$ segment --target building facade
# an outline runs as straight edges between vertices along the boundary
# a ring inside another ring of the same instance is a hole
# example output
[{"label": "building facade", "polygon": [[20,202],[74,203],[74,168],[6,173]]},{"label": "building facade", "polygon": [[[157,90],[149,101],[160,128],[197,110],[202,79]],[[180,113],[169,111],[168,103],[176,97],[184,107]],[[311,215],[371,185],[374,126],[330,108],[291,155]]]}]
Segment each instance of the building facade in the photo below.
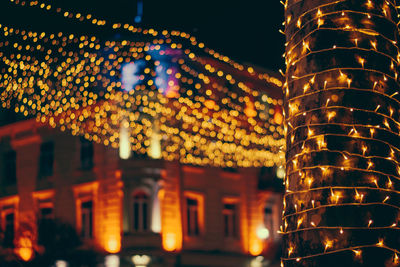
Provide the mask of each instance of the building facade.
[{"label": "building facade", "polygon": [[[3,234],[1,251],[3,255],[13,254],[27,263],[45,252],[41,246],[39,226],[40,221],[51,219],[73,226],[82,242],[78,249],[89,249],[97,252],[101,255],[96,261],[111,266],[262,266],[259,254],[271,259],[279,238],[276,233],[280,224],[281,194],[266,189],[274,186],[260,187],[261,168],[250,168],[228,169],[193,166],[136,155],[132,155],[127,159],[120,159],[119,150],[90,142],[83,138],[60,131],[30,119],[5,125],[0,128],[1,152],[2,156],[0,201],[1,227]],[[69,261],[60,255],[57,265]],[[108,254],[119,256],[115,258],[102,258]],[[278,179],[267,173],[267,180]]]},{"label": "building facade", "polygon": [[[48,11],[61,18],[56,32],[40,25],[29,25],[37,31],[24,30],[2,22],[0,32],[4,37],[0,42],[0,103],[0,262],[30,266],[105,266],[109,267],[122,266],[270,266],[279,248],[278,232],[281,217],[282,189],[283,167],[285,146],[282,105],[282,81],[276,74],[248,64],[241,64],[215,51],[186,32],[148,29],[127,24],[113,23],[49,6]],[[70,19],[77,23],[73,28]]]}]

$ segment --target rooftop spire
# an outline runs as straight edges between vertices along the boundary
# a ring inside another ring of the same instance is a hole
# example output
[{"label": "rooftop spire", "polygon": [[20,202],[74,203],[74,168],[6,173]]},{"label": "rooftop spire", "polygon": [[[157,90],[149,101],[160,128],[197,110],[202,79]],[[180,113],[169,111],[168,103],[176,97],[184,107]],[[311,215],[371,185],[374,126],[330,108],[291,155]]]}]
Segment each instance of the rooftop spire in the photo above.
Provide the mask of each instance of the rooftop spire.
[{"label": "rooftop spire", "polygon": [[135,23],[140,23],[142,22],[143,10],[143,0],[138,0],[137,3],[137,14],[134,20]]}]

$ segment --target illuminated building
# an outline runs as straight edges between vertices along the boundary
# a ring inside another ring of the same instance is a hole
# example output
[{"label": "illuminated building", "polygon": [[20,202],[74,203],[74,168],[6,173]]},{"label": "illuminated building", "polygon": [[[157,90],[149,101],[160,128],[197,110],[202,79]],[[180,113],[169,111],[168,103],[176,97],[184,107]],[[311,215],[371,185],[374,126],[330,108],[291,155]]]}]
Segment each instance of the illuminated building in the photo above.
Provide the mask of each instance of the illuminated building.
[{"label": "illuminated building", "polygon": [[[259,168],[224,169],[217,167],[193,166],[135,155],[127,159],[120,159],[118,150],[99,144],[94,144],[82,138],[65,133],[30,119],[0,126],[1,153],[5,157],[2,162],[8,162],[1,175],[2,189],[0,200],[0,208],[5,236],[12,236],[4,240],[21,259],[30,260],[36,255],[35,247],[37,227],[36,221],[43,218],[55,218],[74,226],[84,242],[84,249],[93,249],[102,253],[116,253],[121,259],[121,266],[135,255],[150,257],[152,266],[168,266],[179,260],[187,266],[202,262],[202,266],[225,264],[220,266],[246,266],[253,255],[268,255],[274,243],[280,241],[277,233],[280,217],[281,193],[269,191],[276,185],[259,186],[262,177],[268,183],[274,179],[281,184],[281,180],[272,173],[262,175]],[[30,225],[22,238],[16,234],[21,224]],[[115,258],[108,258],[109,265],[115,262]],[[11,173],[8,168],[16,168]]]},{"label": "illuminated building", "polygon": [[[112,30],[132,33],[136,32],[143,42],[128,39],[106,40],[92,36],[75,36],[59,34],[29,32],[4,25],[0,26],[1,33],[7,40],[0,43],[3,60],[0,79],[2,106],[11,110],[2,112],[3,116],[16,113],[17,119],[5,122],[0,128],[1,151],[4,163],[0,177],[3,185],[0,197],[1,225],[9,251],[25,261],[33,261],[45,252],[41,247],[37,221],[56,219],[73,226],[83,241],[82,250],[93,250],[103,254],[105,266],[194,266],[243,266],[260,264],[264,258],[272,260],[279,238],[277,233],[280,215],[281,192],[275,190],[282,180],[276,178],[276,170],[283,177],[284,149],[281,80],[274,74],[253,66],[240,64],[208,48],[187,33],[140,29],[129,25],[113,24]],[[30,53],[31,46],[18,57],[19,43],[34,43],[35,52]],[[80,20],[83,15],[62,12],[54,10],[63,16]],[[55,266],[65,266],[70,259],[59,257]],[[100,27],[106,22],[96,19],[96,25]],[[11,76],[7,68],[14,69]],[[30,8],[37,7],[34,1]]]},{"label": "illuminated building", "polygon": [[284,251],[281,266],[399,266],[399,243],[400,237],[399,218],[399,191],[400,171],[399,158],[400,102],[398,73],[400,63],[397,1],[383,1],[369,0],[361,1],[289,0],[284,2],[285,10],[286,57],[285,107],[287,130],[287,153],[283,224],[281,230],[284,237]]}]

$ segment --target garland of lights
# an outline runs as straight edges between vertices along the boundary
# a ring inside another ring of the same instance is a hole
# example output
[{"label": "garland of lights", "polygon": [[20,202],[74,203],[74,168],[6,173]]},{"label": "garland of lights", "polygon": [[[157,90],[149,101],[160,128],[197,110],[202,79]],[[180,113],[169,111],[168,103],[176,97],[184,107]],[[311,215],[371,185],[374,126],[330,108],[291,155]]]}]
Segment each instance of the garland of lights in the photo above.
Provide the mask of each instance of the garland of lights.
[{"label": "garland of lights", "polygon": [[283,221],[280,231],[284,237],[284,253],[281,266],[400,266],[400,204],[400,104],[398,68],[400,61],[400,53],[398,48],[399,32],[396,24],[398,15],[395,3],[387,0],[369,0],[359,1],[345,0],[333,1],[313,0],[301,1],[289,0],[284,3],[285,9],[286,58],[285,105],[285,115],[287,138],[286,169]]},{"label": "garland of lights", "polygon": [[[282,104],[281,100],[272,99],[264,93],[252,89],[233,74],[224,73],[211,65],[212,61],[200,57],[179,43],[174,43],[167,33],[157,39],[152,30],[146,31],[155,37],[143,38],[143,42],[133,42],[129,40],[111,41],[104,41],[94,36],[81,36],[32,32],[1,25],[0,29],[6,40],[0,43],[2,62],[2,72],[0,80],[2,107],[12,108],[26,116],[33,115],[42,123],[47,123],[53,127],[59,127],[63,131],[68,129],[74,135],[82,135],[91,140],[117,148],[121,141],[121,127],[129,130],[129,141],[132,150],[142,154],[150,152],[152,139],[162,140],[162,157],[168,160],[180,160],[181,162],[200,165],[211,164],[218,166],[267,166],[282,165],[284,144],[283,136],[284,130],[280,125],[279,112],[267,107],[271,104],[276,107]],[[121,79],[123,65],[139,61],[145,62],[146,66],[140,76],[140,83],[131,91],[125,93]],[[155,67],[177,80],[164,89],[157,86]],[[163,69],[159,57],[169,57],[168,60],[177,65],[179,70]],[[281,81],[264,75],[259,75],[260,79],[270,79],[273,84]],[[208,74],[200,72],[203,68]],[[228,81],[230,86],[226,87]]]},{"label": "garland of lights", "polygon": [[[170,32],[166,30],[159,32],[153,29],[143,29],[140,27],[136,27],[127,23],[123,25],[120,23],[113,23],[111,27],[110,24],[106,19],[96,18],[91,14],[85,15],[81,13],[76,13],[59,8],[61,7],[56,8],[49,4],[35,0],[35,1],[8,0],[12,3],[21,6],[32,7],[36,7],[48,12],[54,12],[65,17],[76,21],[89,23],[101,27],[105,27],[109,26],[113,29],[125,29],[132,33],[154,36],[154,37],[161,36],[164,38],[169,38],[176,37],[183,41],[188,39],[193,47],[201,48],[206,53],[222,62],[227,63],[239,71],[245,70],[245,66],[236,62],[228,57],[206,47],[203,42],[198,42],[196,38],[187,33],[178,31],[172,31]],[[280,80],[265,73],[256,73],[253,68],[250,66],[246,69],[249,74],[255,75],[258,79],[266,81],[279,87],[283,86]],[[191,50],[186,49],[189,55],[190,51]]]}]

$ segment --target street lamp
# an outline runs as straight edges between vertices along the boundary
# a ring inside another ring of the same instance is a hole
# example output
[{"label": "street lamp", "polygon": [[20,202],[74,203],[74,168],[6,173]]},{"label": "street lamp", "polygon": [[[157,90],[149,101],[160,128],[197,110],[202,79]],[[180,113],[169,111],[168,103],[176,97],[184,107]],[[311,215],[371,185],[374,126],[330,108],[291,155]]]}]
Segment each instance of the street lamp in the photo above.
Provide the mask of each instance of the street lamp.
[{"label": "street lamp", "polygon": [[261,226],[257,229],[256,233],[258,238],[263,239],[268,239],[270,235],[270,231],[264,226]]}]

